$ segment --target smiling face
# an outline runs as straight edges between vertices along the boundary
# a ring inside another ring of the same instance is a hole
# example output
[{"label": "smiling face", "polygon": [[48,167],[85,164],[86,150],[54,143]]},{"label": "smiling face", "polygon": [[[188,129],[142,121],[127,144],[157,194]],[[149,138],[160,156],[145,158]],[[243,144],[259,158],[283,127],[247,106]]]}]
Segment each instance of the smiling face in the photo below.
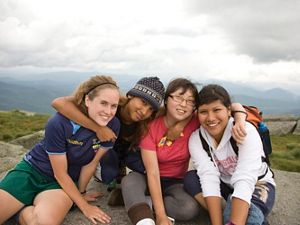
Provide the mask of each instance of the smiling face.
[{"label": "smiling face", "polygon": [[175,91],[171,93],[167,99],[166,105],[167,111],[167,117],[172,120],[173,123],[184,120],[192,114],[195,108],[194,104],[191,104],[195,102],[195,99],[191,90],[187,89],[183,94],[183,90],[184,89],[180,88]]},{"label": "smiling face", "polygon": [[219,99],[208,104],[204,104],[199,106],[198,111],[198,115],[199,123],[200,121],[202,127],[219,143],[222,137],[228,122],[229,118],[231,114],[230,109],[224,106],[224,105]]},{"label": "smiling face", "polygon": [[143,99],[139,97],[133,96],[129,96],[130,100],[129,101],[126,105],[125,107],[126,115],[127,118],[124,119],[128,121],[129,122],[137,122],[148,119],[151,116],[154,111],[152,107],[148,102]]},{"label": "smiling face", "polygon": [[98,91],[96,96],[91,100],[87,95],[85,98],[85,104],[88,110],[88,114],[90,118],[94,120],[95,122],[101,126],[106,126],[109,121],[114,117],[117,110],[119,99],[119,92],[117,89],[108,87]]}]

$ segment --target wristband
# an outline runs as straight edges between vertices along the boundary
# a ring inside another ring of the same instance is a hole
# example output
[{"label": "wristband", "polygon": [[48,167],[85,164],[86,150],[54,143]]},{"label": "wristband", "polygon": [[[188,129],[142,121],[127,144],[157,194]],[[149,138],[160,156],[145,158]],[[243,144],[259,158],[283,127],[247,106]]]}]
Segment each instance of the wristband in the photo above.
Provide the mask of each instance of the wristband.
[{"label": "wristband", "polygon": [[232,111],[233,116],[235,113],[242,113],[246,115],[247,116],[248,115],[247,112],[239,110],[234,110],[236,111]]}]

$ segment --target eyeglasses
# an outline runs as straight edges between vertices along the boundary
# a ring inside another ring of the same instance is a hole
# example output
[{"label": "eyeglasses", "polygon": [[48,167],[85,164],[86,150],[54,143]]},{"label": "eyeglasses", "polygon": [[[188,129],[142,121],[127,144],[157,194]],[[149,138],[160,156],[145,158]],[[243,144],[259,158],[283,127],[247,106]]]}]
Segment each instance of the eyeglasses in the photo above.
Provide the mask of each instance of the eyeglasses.
[{"label": "eyeglasses", "polygon": [[195,107],[193,106],[195,106],[195,102],[194,100],[186,99],[181,96],[177,95],[169,95],[169,97],[171,97],[176,103],[180,103],[180,104],[184,101],[186,101],[186,104],[189,106]]}]

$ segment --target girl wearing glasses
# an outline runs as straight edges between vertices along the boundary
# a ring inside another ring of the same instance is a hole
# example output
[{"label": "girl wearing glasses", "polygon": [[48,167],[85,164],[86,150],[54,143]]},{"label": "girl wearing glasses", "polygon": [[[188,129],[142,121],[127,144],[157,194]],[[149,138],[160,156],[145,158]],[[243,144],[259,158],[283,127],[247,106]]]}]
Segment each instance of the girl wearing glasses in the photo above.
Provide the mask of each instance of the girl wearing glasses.
[{"label": "girl wearing glasses", "polygon": [[[134,225],[171,225],[172,218],[180,220],[189,220],[195,217],[199,211],[198,203],[189,195],[183,190],[183,177],[188,169],[190,156],[188,149],[188,141],[191,133],[199,127],[199,122],[195,112],[199,101],[197,87],[187,79],[179,78],[170,82],[166,91],[164,101],[165,108],[164,113],[149,124],[149,131],[142,139],[140,143],[141,153],[146,170],[146,175],[141,173],[133,172],[124,177],[122,181],[122,190],[125,206],[130,219]],[[245,115],[242,113],[237,113],[236,126],[242,130],[244,129]],[[147,198],[150,193],[156,216],[156,222],[154,222],[152,207]],[[232,105],[237,110],[243,111],[241,104]],[[235,133],[239,138],[243,138],[244,133]]]}]

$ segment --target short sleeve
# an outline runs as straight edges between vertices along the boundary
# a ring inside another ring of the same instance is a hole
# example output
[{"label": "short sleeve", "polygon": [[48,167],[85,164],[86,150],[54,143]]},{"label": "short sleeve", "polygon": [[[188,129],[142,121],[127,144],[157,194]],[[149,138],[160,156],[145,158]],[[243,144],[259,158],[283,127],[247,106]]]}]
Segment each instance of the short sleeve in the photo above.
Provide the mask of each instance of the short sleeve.
[{"label": "short sleeve", "polygon": [[[160,131],[159,130],[157,126],[156,128],[157,123],[157,119],[153,121],[149,124],[149,130],[147,134],[142,138],[139,145],[141,149],[149,150],[154,151],[156,151],[157,144],[156,143],[155,137],[159,136]],[[156,130],[156,135],[154,135],[154,134]]]},{"label": "short sleeve", "polygon": [[[66,132],[68,131],[68,127],[66,127],[67,122],[66,119],[61,116],[57,114],[55,114],[48,122],[46,125],[45,130],[45,149],[48,154],[65,154],[66,152],[66,145],[67,147],[66,138]],[[71,126],[70,129],[71,131]]]}]

